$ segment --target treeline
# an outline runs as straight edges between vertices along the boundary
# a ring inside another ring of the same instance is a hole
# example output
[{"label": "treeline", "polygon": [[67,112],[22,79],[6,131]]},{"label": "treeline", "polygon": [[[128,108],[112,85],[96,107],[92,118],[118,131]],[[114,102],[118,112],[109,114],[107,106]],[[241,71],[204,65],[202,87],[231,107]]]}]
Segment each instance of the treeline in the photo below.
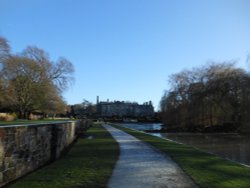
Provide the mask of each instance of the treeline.
[{"label": "treeline", "polygon": [[62,96],[62,92],[66,89],[73,78],[72,74],[74,70],[72,63],[65,58],[60,57],[56,62],[51,61],[47,52],[42,49],[33,46],[29,46],[19,54],[12,54],[10,50],[10,46],[5,38],[0,37],[0,112],[14,113],[19,118],[29,118],[31,113],[38,113],[46,115],[49,114],[53,114],[65,112],[66,108],[66,104]]},{"label": "treeline", "polygon": [[83,99],[83,102],[78,104],[71,105],[70,107],[70,111],[68,112],[68,116],[74,118],[78,119],[89,118],[91,119],[96,118],[96,105],[95,105],[87,100]]},{"label": "treeline", "polygon": [[248,72],[241,68],[237,68],[234,63],[215,63],[190,70],[185,70],[171,76],[170,79],[170,88],[163,96],[160,104],[163,121],[166,124],[169,131],[181,131],[204,132],[229,132],[240,131],[242,132],[250,130],[250,76]]}]

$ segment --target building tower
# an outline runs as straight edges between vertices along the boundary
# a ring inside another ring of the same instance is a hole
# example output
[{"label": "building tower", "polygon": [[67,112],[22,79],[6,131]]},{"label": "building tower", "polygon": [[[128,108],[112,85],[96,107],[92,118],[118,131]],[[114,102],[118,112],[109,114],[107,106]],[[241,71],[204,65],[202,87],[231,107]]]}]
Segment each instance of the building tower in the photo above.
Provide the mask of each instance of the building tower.
[{"label": "building tower", "polygon": [[97,96],[96,103],[97,104],[99,104],[99,96]]}]

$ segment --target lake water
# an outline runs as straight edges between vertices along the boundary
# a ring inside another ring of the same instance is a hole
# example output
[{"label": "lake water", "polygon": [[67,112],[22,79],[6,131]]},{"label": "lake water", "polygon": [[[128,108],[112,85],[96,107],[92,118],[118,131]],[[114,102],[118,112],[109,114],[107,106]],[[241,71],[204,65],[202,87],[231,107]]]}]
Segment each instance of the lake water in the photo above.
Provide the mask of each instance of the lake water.
[{"label": "lake water", "polygon": [[[232,134],[224,133],[226,134],[217,133],[213,134],[193,133],[149,133],[159,137],[165,138],[181,143],[195,147],[203,151],[215,154],[227,159],[247,165],[250,165],[250,135]],[[122,124],[123,126],[139,130],[159,130],[163,126],[160,124]],[[153,129],[156,127],[158,129]]]},{"label": "lake water", "polygon": [[121,125],[128,128],[139,130],[141,131],[150,130],[159,130],[161,129],[163,125],[160,123],[125,123],[121,124]]}]

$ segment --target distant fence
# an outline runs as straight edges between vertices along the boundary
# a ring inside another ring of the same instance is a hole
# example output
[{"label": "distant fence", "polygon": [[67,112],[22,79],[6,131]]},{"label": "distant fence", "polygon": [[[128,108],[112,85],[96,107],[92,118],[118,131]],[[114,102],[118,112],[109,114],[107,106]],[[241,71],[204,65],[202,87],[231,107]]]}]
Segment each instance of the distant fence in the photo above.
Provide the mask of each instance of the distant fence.
[{"label": "distant fence", "polygon": [[67,122],[56,122],[44,124],[24,125],[2,126],[0,128],[0,186],[1,186],[24,175],[25,174],[34,170],[56,159],[61,155],[62,151],[74,141],[76,137],[76,130],[84,125],[79,121],[69,121]]}]

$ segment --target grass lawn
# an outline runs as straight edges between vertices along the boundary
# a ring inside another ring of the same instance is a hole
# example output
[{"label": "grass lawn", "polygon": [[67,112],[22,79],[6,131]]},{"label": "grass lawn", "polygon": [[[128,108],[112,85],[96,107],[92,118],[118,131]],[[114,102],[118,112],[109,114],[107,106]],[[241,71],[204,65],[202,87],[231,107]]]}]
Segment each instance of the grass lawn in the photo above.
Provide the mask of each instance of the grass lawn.
[{"label": "grass lawn", "polygon": [[56,120],[50,119],[46,119],[44,120],[22,120],[6,121],[0,121],[0,126],[11,125],[18,125],[33,124],[45,123],[52,122],[59,122],[64,121],[68,121],[71,119],[54,119]]},{"label": "grass lawn", "polygon": [[108,180],[112,173],[112,170],[118,158],[119,154],[119,147],[115,140],[111,136],[101,125],[95,125],[89,129],[87,133],[93,139],[83,138],[79,138],[77,142],[73,146],[67,154],[58,160],[53,163],[38,170],[30,174],[19,180],[15,183],[9,186],[11,188],[61,188],[75,187],[97,188],[106,187]]},{"label": "grass lawn", "polygon": [[142,140],[152,145],[160,150],[165,153],[171,156],[173,160],[177,162],[182,169],[194,180],[199,187],[206,188],[250,188],[250,168],[239,164],[235,163],[229,161],[213,155],[205,153],[191,147],[180,144],[163,139],[136,131],[118,126],[115,127],[125,131],[141,140]]}]

